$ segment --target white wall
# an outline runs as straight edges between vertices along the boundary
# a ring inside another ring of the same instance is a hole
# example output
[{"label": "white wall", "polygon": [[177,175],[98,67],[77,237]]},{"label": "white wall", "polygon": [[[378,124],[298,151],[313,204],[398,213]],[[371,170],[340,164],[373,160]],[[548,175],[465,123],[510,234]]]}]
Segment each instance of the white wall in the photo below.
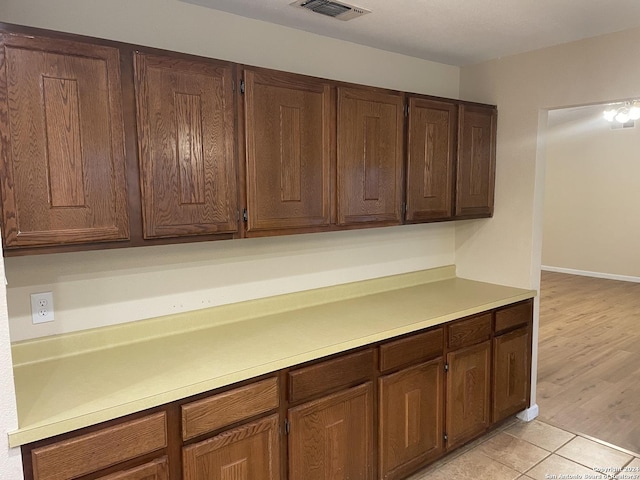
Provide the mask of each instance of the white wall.
[{"label": "white wall", "polygon": [[[498,105],[498,131],[495,214],[489,222],[462,222],[456,225],[456,262],[460,276],[531,288],[539,288],[541,257],[544,186],[546,118],[548,109],[608,102],[614,100],[640,97],[640,64],[637,46],[640,42],[640,28],[495,60],[461,69],[460,93],[462,98],[493,103]],[[537,345],[538,305],[536,304],[534,324],[534,345]],[[534,381],[536,376],[537,348],[534,348]],[[531,391],[535,400],[535,383]]]},{"label": "white wall", "polygon": [[614,275],[631,276],[640,279],[640,216],[637,211],[640,204],[640,123],[633,129],[611,129],[611,124],[602,117],[605,106],[550,112],[546,160],[542,262],[545,266]]}]

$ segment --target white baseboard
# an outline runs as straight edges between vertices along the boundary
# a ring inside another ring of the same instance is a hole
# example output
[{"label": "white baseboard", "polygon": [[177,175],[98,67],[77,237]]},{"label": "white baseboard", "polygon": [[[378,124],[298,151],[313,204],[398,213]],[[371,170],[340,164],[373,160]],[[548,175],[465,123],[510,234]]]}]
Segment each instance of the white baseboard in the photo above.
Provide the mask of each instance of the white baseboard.
[{"label": "white baseboard", "polygon": [[562,273],[592,277],[615,280],[631,282],[636,283],[640,283],[640,277],[605,273],[596,272],[573,269],[558,267],[548,266],[542,265],[541,270],[553,272]]},{"label": "white baseboard", "polygon": [[534,404],[527,409],[523,411],[516,415],[519,419],[524,421],[529,422],[535,419],[539,414],[539,408],[537,404]]}]

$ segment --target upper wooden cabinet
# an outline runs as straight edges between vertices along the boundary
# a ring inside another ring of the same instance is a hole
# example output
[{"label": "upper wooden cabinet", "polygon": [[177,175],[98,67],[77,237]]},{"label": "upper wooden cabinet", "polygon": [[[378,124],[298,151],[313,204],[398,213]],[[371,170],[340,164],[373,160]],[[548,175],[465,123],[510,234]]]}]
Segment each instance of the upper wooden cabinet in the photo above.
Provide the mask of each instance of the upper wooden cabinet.
[{"label": "upper wooden cabinet", "polygon": [[124,142],[119,54],[117,49],[64,40],[7,34],[0,34],[0,174],[2,202],[3,238],[5,248],[120,240],[129,238],[129,229],[125,173]]},{"label": "upper wooden cabinet", "polygon": [[493,215],[495,174],[495,158],[497,111],[495,107],[463,104],[460,108],[456,194],[456,217],[484,217]]},{"label": "upper wooden cabinet", "polygon": [[332,146],[333,131],[335,127],[333,89],[328,81],[285,73],[255,69],[246,69],[244,74],[245,84],[245,129],[247,178],[248,232],[308,228],[329,227],[331,220],[331,168],[334,157]]},{"label": "upper wooden cabinet", "polygon": [[234,117],[233,66],[227,63],[152,55],[137,53],[134,57],[140,167],[145,238],[197,235],[236,232],[238,215],[234,139]]},{"label": "upper wooden cabinet", "polygon": [[337,224],[342,225],[372,224],[377,225],[394,225],[402,223],[402,196],[404,128],[404,102],[402,93],[388,93],[373,89],[338,88],[337,160],[337,209],[338,213]]},{"label": "upper wooden cabinet", "polygon": [[409,101],[407,153],[406,206],[406,222],[417,222],[450,218],[453,214],[454,155],[456,146],[457,118],[457,104],[424,99],[410,96]]}]

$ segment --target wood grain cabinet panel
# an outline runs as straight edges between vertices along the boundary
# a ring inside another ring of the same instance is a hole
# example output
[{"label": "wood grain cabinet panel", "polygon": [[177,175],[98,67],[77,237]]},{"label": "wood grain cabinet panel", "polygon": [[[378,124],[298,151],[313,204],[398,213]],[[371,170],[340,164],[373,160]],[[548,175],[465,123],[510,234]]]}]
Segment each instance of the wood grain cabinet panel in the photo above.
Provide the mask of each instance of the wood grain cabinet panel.
[{"label": "wood grain cabinet panel", "polygon": [[444,347],[444,328],[440,327],[425,332],[413,334],[403,338],[385,343],[379,347],[379,362],[381,371],[386,372],[400,367],[425,361],[442,355]]},{"label": "wood grain cabinet panel", "polygon": [[386,93],[370,89],[338,88],[337,184],[338,194],[338,225],[376,224],[381,225],[395,225],[402,223],[402,190],[404,145],[403,132],[404,128],[403,101],[403,94]]},{"label": "wood grain cabinet panel", "polygon": [[448,353],[447,360],[449,367],[447,386],[446,421],[446,429],[448,436],[447,448],[451,449],[459,445],[481,433],[489,427],[490,417],[490,406],[491,344],[490,340],[483,343]]},{"label": "wood grain cabinet panel", "polygon": [[129,239],[129,228],[125,172],[124,141],[119,56],[118,49],[70,41],[0,33],[0,179],[0,192],[2,196],[3,241],[6,248],[109,241]]},{"label": "wood grain cabinet panel", "polygon": [[489,312],[454,322],[447,327],[448,335],[448,345],[450,349],[456,349],[482,342],[491,338],[492,328],[492,313]]},{"label": "wood grain cabinet panel", "polygon": [[495,332],[498,333],[517,327],[526,325],[532,322],[533,316],[533,300],[529,300],[500,309],[495,312]]},{"label": "wood grain cabinet panel", "polygon": [[207,440],[183,448],[183,480],[276,480],[280,478],[278,419],[277,414],[228,431]]},{"label": "wood grain cabinet panel", "polygon": [[145,238],[169,237],[236,232],[238,215],[234,139],[233,66],[227,63],[186,59],[137,53],[134,57],[139,149]]},{"label": "wood grain cabinet panel", "polygon": [[496,107],[472,105],[461,105],[458,140],[458,152],[456,194],[456,217],[486,217],[493,215],[495,180],[495,158],[497,112]]},{"label": "wood grain cabinet panel", "polygon": [[493,341],[493,371],[493,397],[492,422],[498,422],[528,407],[530,391],[531,357],[531,337],[530,328],[526,327],[497,337]]},{"label": "wood grain cabinet panel", "polygon": [[433,361],[408,368],[379,379],[379,451],[380,479],[396,479],[403,478],[420,464],[441,454],[444,448],[443,435],[444,403],[444,360],[440,358]]},{"label": "wood grain cabinet panel", "polygon": [[168,460],[166,456],[159,459],[121,472],[119,472],[104,477],[100,477],[96,480],[170,480],[168,470]]},{"label": "wood grain cabinet panel", "polygon": [[165,413],[162,412],[93,432],[32,450],[31,454],[34,480],[67,480],[98,471],[125,461],[167,447],[167,430]]},{"label": "wood grain cabinet panel", "polygon": [[290,431],[289,436],[289,480],[361,480],[372,479],[373,439],[373,383],[368,383],[299,406],[289,410]]},{"label": "wood grain cabinet panel", "polygon": [[285,229],[329,227],[331,220],[331,167],[334,157],[331,144],[332,132],[335,127],[333,90],[329,82],[314,78],[272,71],[246,69],[244,74],[245,84],[245,122],[247,177],[248,219],[247,229],[249,233],[259,231],[275,231]]},{"label": "wood grain cabinet panel", "polygon": [[406,222],[415,222],[446,219],[453,216],[454,156],[456,150],[457,112],[458,108],[456,104],[410,97],[409,102],[408,135],[408,152],[406,190]]}]

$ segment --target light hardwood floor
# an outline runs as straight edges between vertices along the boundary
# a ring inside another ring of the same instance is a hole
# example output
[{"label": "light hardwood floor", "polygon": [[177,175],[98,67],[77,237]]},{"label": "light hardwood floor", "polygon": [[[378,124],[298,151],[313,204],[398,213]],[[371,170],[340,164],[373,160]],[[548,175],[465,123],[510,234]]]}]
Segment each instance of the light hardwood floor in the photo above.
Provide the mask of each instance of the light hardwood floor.
[{"label": "light hardwood floor", "polygon": [[539,345],[537,402],[540,408],[540,419],[571,431],[583,433],[636,452],[640,452],[640,284],[547,272],[542,272]]}]

